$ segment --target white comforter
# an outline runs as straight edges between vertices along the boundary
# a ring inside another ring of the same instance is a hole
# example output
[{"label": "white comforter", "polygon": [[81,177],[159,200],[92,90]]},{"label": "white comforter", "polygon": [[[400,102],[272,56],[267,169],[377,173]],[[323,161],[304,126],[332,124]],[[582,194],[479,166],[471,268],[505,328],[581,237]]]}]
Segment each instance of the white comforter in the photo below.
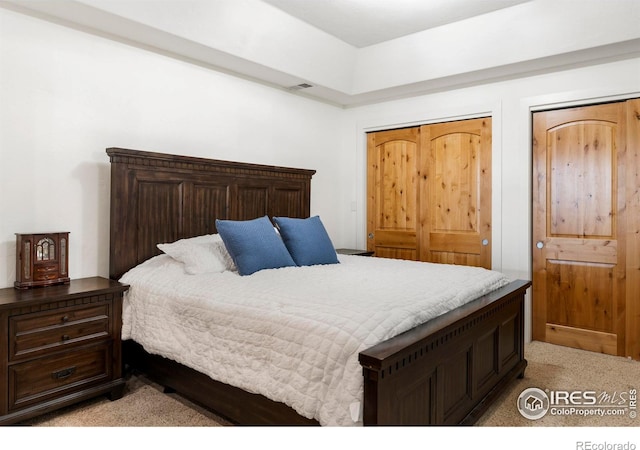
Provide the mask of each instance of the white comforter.
[{"label": "white comforter", "polygon": [[507,278],[498,272],[477,268],[355,256],[340,256],[341,264],[264,270],[244,277],[230,271],[197,275],[185,274],[182,264],[165,255],[159,255],[129,271],[120,280],[132,286],[125,296],[123,316],[123,339],[132,339],[143,345],[148,352],[162,355],[206,374],[215,379],[287,404],[303,416],[316,419],[323,425],[361,425],[361,403],[363,392],[362,371],[357,359],[359,352],[508,283]]}]

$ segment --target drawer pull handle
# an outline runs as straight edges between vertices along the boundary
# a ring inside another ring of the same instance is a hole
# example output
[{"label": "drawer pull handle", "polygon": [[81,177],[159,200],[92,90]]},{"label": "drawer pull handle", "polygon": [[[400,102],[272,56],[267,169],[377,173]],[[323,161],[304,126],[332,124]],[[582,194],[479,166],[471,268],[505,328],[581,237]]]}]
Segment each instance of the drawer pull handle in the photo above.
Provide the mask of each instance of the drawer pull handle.
[{"label": "drawer pull handle", "polygon": [[66,315],[62,317],[61,321],[64,323],[68,322],[69,321],[69,317],[70,316]]},{"label": "drawer pull handle", "polygon": [[62,341],[66,341],[70,339],[70,336],[65,334],[66,335],[62,335],[61,339]]},{"label": "drawer pull handle", "polygon": [[51,374],[52,378],[58,380],[66,378],[73,374],[77,368],[74,366],[55,372],[51,372],[53,373]]}]

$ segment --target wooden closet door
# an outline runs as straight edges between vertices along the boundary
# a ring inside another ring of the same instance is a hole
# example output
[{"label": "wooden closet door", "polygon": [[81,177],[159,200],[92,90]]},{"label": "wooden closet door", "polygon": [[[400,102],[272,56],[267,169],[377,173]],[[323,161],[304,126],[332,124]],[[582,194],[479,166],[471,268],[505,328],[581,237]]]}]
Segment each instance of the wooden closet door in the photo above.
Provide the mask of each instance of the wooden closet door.
[{"label": "wooden closet door", "polygon": [[625,344],[626,206],[625,154],[626,142],[625,102],[533,113],[533,339],[615,355],[625,354]]},{"label": "wooden closet door", "polygon": [[491,268],[491,117],[421,126],[421,149],[428,156],[427,169],[427,177],[420,180],[428,194],[428,198],[424,205],[421,219],[425,225],[422,229],[421,250],[423,260],[432,262],[476,266]]},{"label": "wooden closet door", "polygon": [[421,196],[419,180],[424,174],[423,162],[424,158],[419,150],[419,127],[409,128],[371,133],[367,134],[367,193],[368,197],[367,208],[367,250],[375,252],[375,256],[402,259],[419,260],[418,228],[420,224]]},{"label": "wooden closet door", "polygon": [[418,260],[431,262],[491,267],[491,118],[481,118],[371,133],[367,136],[368,250],[375,251],[375,256]]}]

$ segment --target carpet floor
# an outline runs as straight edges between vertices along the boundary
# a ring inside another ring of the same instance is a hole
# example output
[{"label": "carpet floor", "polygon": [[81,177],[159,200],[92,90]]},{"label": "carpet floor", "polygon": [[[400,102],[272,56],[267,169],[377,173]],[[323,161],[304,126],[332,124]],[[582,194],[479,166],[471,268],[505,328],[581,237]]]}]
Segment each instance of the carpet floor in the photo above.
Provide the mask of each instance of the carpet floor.
[{"label": "carpet floor", "polygon": [[[532,420],[521,415],[517,408],[517,399],[523,390],[533,387],[549,391],[594,391],[599,395],[608,395],[610,404],[629,400],[629,393],[640,388],[640,362],[625,358],[584,351],[533,341],[525,346],[525,356],[528,361],[525,377],[512,383],[499,399],[481,418],[477,424],[481,427],[532,427],[536,426],[581,427],[635,427],[640,426],[640,421],[628,408],[625,415],[607,416],[574,414],[558,415],[547,414],[538,420]],[[112,402],[104,397],[98,398],[32,419],[24,424],[41,427],[212,427],[230,425],[227,421],[183,398],[178,394],[164,394],[161,387],[142,376],[132,376],[128,379],[125,394],[121,399]]]}]

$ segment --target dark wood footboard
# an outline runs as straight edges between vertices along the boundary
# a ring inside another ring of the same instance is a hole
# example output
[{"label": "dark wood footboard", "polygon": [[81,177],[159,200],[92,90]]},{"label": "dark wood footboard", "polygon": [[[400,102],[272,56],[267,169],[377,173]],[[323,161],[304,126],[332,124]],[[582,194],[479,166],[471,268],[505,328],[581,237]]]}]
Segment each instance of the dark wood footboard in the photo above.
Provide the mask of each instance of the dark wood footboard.
[{"label": "dark wood footboard", "polygon": [[513,378],[523,375],[527,363],[524,357],[524,295],[531,282],[518,280],[502,288],[420,326],[362,352],[359,359],[364,372],[364,425],[428,425],[473,424]]}]

